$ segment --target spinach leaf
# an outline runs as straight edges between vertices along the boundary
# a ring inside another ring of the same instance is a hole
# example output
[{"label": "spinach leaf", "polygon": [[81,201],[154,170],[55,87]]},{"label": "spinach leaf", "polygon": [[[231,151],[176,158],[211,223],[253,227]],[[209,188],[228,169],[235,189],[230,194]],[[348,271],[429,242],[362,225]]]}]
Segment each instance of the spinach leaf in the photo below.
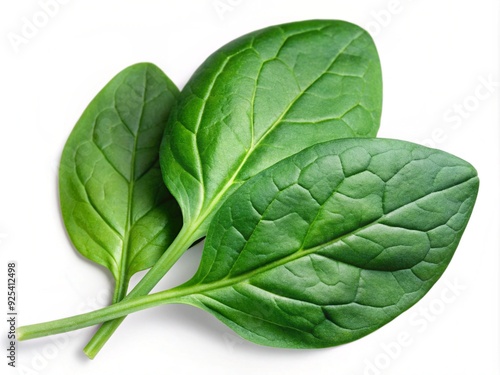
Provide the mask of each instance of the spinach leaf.
[{"label": "spinach leaf", "polygon": [[161,138],[171,106],[178,94],[178,88],[155,66],[148,63],[140,63],[127,68],[114,77],[91,102],[77,123],[66,144],[61,158],[59,181],[62,216],[68,233],[76,249],[83,255],[109,269],[116,280],[113,302],[121,300],[126,293],[129,280],[134,273],[152,266],[177,234],[183,221],[177,204],[162,182],[158,152]]},{"label": "spinach leaf", "polygon": [[[183,227],[179,235],[164,255],[133,290],[130,297],[147,294],[194,241],[205,235],[212,216],[224,201],[242,182],[278,161],[319,142],[348,137],[374,137],[381,121],[382,89],[380,63],[372,38],[358,26],[343,21],[321,20],[298,22],[271,27],[242,36],[218,50],[203,63],[183,89],[170,117],[160,151],[160,161],[166,185],[178,201],[183,213]],[[83,351],[92,359],[121,322],[115,321],[103,325]]]},{"label": "spinach leaf", "polygon": [[185,295],[183,302],[197,306],[211,313],[243,337],[259,344],[289,348],[322,347],[337,345],[362,337],[390,321],[418,301],[441,276],[451,259],[469,219],[478,190],[478,180],[475,169],[467,163],[449,154],[402,141],[375,139],[351,139],[319,144],[281,162],[249,180],[224,203],[214,218],[209,229],[200,268],[192,281],[173,291],[174,295]]},{"label": "spinach leaf", "polygon": [[160,158],[166,184],[181,206],[185,224],[198,229],[201,235],[206,232],[210,216],[238,184],[280,160],[316,143],[347,137],[375,137],[378,130],[381,112],[382,92],[380,65],[376,49],[371,38],[365,31],[350,23],[324,20],[300,22],[272,27],[243,36],[214,53],[196,72],[181,93],[178,104],[172,113],[162,146]]},{"label": "spinach leaf", "polygon": [[146,296],[129,298],[106,308],[77,316],[18,328],[19,339],[25,340],[85,327],[159,305],[173,303],[190,304],[210,312],[244,338],[263,345],[291,348],[311,348],[332,346],[358,339],[386,324],[418,301],[442,275],[451,259],[468,222],[478,191],[478,177],[473,167],[464,161],[446,153],[402,141],[379,139],[344,139],[316,145],[278,163],[247,181],[223,204],[210,225],[199,270],[191,281],[176,288]]}]

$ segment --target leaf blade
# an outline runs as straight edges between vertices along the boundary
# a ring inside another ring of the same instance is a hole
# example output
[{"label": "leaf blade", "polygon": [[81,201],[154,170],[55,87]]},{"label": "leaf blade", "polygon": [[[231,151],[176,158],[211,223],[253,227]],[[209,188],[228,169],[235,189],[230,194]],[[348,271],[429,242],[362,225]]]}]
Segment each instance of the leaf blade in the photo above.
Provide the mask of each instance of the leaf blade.
[{"label": "leaf blade", "polygon": [[[192,280],[179,289],[186,288],[196,291],[184,300],[211,313],[243,337],[260,344],[283,347],[323,347],[342,344],[364,336],[392,320],[419,300],[441,276],[451,259],[470,216],[477,193],[478,181],[476,171],[467,163],[446,153],[399,141],[376,139],[350,139],[324,143],[305,150],[273,166],[248,181],[225,202],[214,218],[208,234],[200,268]],[[396,155],[406,155],[406,160],[398,159],[399,168],[385,164]],[[409,201],[405,188],[408,184],[416,186]],[[316,190],[318,181],[330,193],[321,195]],[[395,186],[403,187],[403,194],[394,195]],[[342,177],[337,171],[338,163],[343,164]],[[434,183],[428,187],[429,174]],[[423,162],[427,174],[422,175]]]},{"label": "leaf blade", "polygon": [[[357,136],[368,137],[375,136],[379,125],[381,109],[381,73],[377,52],[369,35],[357,26],[345,22],[324,20],[300,22],[271,27],[243,36],[223,47],[209,58],[197,71],[183,90],[178,105],[169,120],[170,126],[162,144],[161,162],[166,171],[164,178],[167,185],[181,205],[186,222],[196,221],[198,217],[211,214],[220,201],[241,182],[278,161],[311,145],[325,140]],[[358,77],[349,68],[362,70],[366,76]],[[351,57],[350,64],[340,63]]]},{"label": "leaf blade", "polygon": [[110,270],[116,282],[114,302],[122,298],[129,280],[133,273],[151,267],[178,232],[180,225],[180,213],[176,203],[163,185],[159,166],[158,155],[159,144],[169,111],[178,93],[174,84],[154,64],[142,63],[128,67],[113,78],[92,101],[82,115],[68,139],[61,158],[59,182],[61,207],[64,223],[75,248],[85,257],[98,263]]}]

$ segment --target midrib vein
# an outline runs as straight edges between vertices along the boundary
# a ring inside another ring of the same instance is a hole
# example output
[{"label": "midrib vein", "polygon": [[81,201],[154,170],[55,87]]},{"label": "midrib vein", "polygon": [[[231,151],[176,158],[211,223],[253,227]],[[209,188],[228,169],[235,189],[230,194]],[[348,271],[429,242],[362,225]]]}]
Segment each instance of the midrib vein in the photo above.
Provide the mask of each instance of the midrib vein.
[{"label": "midrib vein", "polygon": [[[126,293],[128,284],[127,277],[128,264],[131,230],[133,225],[132,222],[132,209],[135,184],[136,162],[138,142],[141,124],[143,123],[144,110],[147,94],[147,71],[146,69],[144,79],[144,87],[142,95],[143,103],[141,107],[141,110],[136,129],[136,134],[134,134],[134,141],[132,153],[132,158],[129,171],[127,207],[126,220],[120,263],[119,278],[116,282],[115,298],[118,298],[118,301],[122,299]],[[125,123],[124,126],[128,127]]]},{"label": "midrib vein", "polygon": [[[245,155],[235,171],[231,176],[228,181],[210,202],[206,209],[199,214],[197,222],[201,224],[213,211],[217,206],[218,203],[227,192],[233,185],[244,166],[253,153],[258,147],[274,130],[282,121],[289,111],[301,97],[329,71],[335,63],[340,55],[356,40],[364,33],[361,32],[355,36],[338,52],[329,65],[321,74],[294,98],[277,119],[271,125],[261,137],[255,143],[252,136],[252,142],[247,153]],[[254,113],[255,98],[252,99],[252,109],[250,113]],[[252,121],[251,125],[252,135],[254,134],[254,129],[255,125]],[[260,74],[256,80],[256,88],[253,95],[255,95],[257,88],[257,81],[259,80]],[[259,70],[259,75],[262,70],[265,61]],[[220,75],[220,70],[217,76]]]},{"label": "midrib vein", "polygon": [[[286,257],[273,261],[257,269],[249,271],[237,276],[231,277],[229,275],[222,279],[205,284],[202,284],[203,279],[198,284],[188,285],[185,287],[181,286],[161,293],[169,294],[174,291],[177,297],[184,297],[193,294],[203,294],[211,291],[233,286],[245,282],[257,275],[261,274],[309,255],[311,255],[327,247],[332,246],[348,237],[355,235],[367,228],[377,224],[391,214],[403,209],[410,204],[416,203],[432,195],[456,188],[476,178],[475,175],[453,185],[437,190],[418,198],[413,201],[398,207],[393,210],[386,212],[380,217],[373,221],[331,240],[327,242],[308,249],[301,248]],[[328,258],[334,261],[352,266],[352,264],[336,259]],[[358,268],[365,269],[357,266],[353,266]]]}]

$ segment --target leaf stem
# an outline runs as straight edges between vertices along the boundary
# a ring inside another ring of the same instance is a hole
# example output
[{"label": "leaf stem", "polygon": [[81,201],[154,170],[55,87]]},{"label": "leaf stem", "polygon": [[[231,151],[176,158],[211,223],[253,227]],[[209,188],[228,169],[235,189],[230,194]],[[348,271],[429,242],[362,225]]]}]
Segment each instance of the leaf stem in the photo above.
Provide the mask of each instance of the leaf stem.
[{"label": "leaf stem", "polygon": [[115,286],[113,296],[112,303],[116,303],[120,301],[126,296],[129,282],[127,278],[121,278],[115,281]]},{"label": "leaf stem", "polygon": [[190,288],[177,288],[145,296],[132,298],[127,299],[104,308],[87,313],[48,322],[23,326],[17,329],[18,338],[20,341],[33,339],[50,335],[63,333],[87,327],[125,316],[131,313],[161,305],[181,302],[182,297],[190,293]]},{"label": "leaf stem", "polygon": [[[176,238],[158,261],[122,301],[127,301],[134,297],[147,295],[190,246],[195,241],[201,236],[195,231],[193,231],[193,225],[185,226],[181,230]],[[84,349],[84,353],[90,358],[93,359],[118,327],[124,319],[127,314],[123,314],[116,317],[119,318],[105,323],[100,327]]]}]

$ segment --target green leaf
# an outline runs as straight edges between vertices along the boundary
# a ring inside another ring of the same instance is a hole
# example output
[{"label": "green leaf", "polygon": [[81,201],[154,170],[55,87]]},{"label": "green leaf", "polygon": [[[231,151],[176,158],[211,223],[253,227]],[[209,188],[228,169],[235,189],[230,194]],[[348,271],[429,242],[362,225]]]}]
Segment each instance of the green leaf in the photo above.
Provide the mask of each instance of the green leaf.
[{"label": "green leaf", "polygon": [[73,130],[65,146],[61,160],[59,180],[61,208],[66,229],[75,247],[83,256],[102,265],[110,270],[116,282],[113,302],[121,300],[126,293],[129,279],[136,272],[150,267],[155,263],[178,233],[182,222],[180,211],[177,204],[162,182],[158,150],[169,112],[178,94],[178,88],[155,66],[148,63],[140,63],[127,68],[114,77],[92,101],[86,109]]},{"label": "green leaf", "polygon": [[211,55],[196,72],[181,93],[178,104],[172,113],[162,146],[160,158],[166,184],[181,206],[185,225],[196,229],[203,237],[213,214],[223,201],[240,183],[282,159],[319,142],[348,137],[374,137],[378,130],[381,112],[382,92],[380,65],[376,49],[370,36],[358,26],[341,21],[320,20],[299,22],[271,27],[248,34],[233,41]]},{"label": "green leaf", "polygon": [[225,202],[215,216],[209,229],[200,267],[192,281],[172,291],[172,295],[185,295],[183,302],[197,306],[211,313],[243,337],[257,343],[271,346],[301,348],[334,346],[360,338],[386,324],[421,299],[443,273],[454,253],[471,214],[478,190],[478,179],[475,169],[466,162],[444,152],[400,141],[377,139],[347,139],[316,145],[275,165],[249,180]]}]

